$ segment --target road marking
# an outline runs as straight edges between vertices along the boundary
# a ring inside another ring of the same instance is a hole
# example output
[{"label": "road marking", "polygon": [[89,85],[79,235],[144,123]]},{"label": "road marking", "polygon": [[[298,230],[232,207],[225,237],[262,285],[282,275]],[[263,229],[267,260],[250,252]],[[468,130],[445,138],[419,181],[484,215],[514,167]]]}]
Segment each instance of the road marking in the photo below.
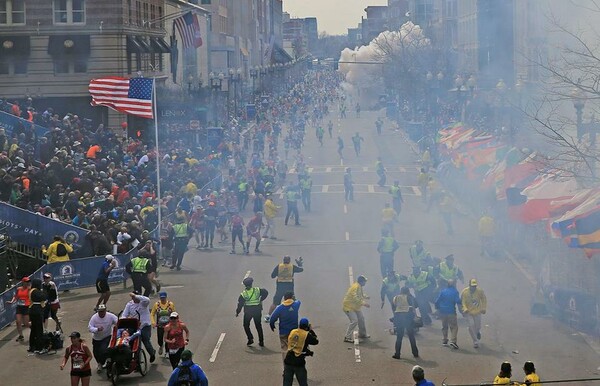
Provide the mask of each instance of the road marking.
[{"label": "road marking", "polygon": [[363,172],[367,172],[368,171],[368,167],[364,167],[362,168]]},{"label": "road marking", "polygon": [[344,213],[347,214],[348,212],[348,208],[346,204],[344,204]]},{"label": "road marking", "polygon": [[184,288],[184,286],[182,285],[173,285],[171,286],[161,286],[162,289],[173,289]]},{"label": "road marking", "polygon": [[332,168],[331,167],[327,167],[326,170],[326,172],[331,172],[332,170]]},{"label": "road marking", "polygon": [[422,196],[422,192],[420,188],[417,186],[413,186],[412,188],[416,196]]},{"label": "road marking", "polygon": [[359,344],[358,331],[354,331],[353,334],[354,346],[355,362],[360,363],[361,361],[361,357],[360,353]]},{"label": "road marking", "polygon": [[369,193],[373,193],[375,192],[374,187],[374,185],[368,185],[368,191]]},{"label": "road marking", "polygon": [[213,351],[209,359],[209,362],[215,362],[218,352],[224,340],[226,333],[224,332],[222,333],[221,333],[219,338]]},{"label": "road marking", "polygon": [[307,169],[309,173],[312,173],[314,169],[313,167],[310,167]]},{"label": "road marking", "polygon": [[349,280],[351,286],[354,282],[353,271],[353,267],[351,266],[348,267],[349,275]]},{"label": "road marking", "polygon": [[345,232],[345,238],[347,242],[348,240],[349,242],[350,238],[349,232]]},{"label": "road marking", "polygon": [[322,191],[320,192],[324,193],[327,193],[329,189],[329,185],[324,185],[322,187]]},{"label": "road marking", "polygon": [[399,171],[403,173],[407,172],[406,171],[406,168],[402,167],[399,167]]}]

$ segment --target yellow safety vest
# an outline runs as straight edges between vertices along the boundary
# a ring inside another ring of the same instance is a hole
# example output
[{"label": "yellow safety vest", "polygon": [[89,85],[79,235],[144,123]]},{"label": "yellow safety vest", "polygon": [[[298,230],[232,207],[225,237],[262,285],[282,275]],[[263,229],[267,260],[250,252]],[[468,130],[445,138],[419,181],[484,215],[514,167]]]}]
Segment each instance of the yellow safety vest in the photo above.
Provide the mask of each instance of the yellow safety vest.
[{"label": "yellow safety vest", "polygon": [[241,182],[238,186],[239,193],[240,192],[246,192],[247,188],[247,182]]},{"label": "yellow safety vest", "polygon": [[301,188],[304,190],[310,190],[311,188],[311,181],[309,178],[305,178],[300,181]]},{"label": "yellow safety vest", "polygon": [[256,287],[251,287],[253,288],[245,289],[241,294],[245,301],[245,306],[256,306],[260,304],[260,288]]},{"label": "yellow safety vest", "polygon": [[395,308],[394,312],[397,313],[405,313],[410,311],[411,307],[408,301],[408,296],[405,294],[401,294],[394,297],[393,301]]},{"label": "yellow safety vest", "polygon": [[392,186],[389,191],[393,198],[399,198],[400,196],[400,188],[396,186]]},{"label": "yellow safety vest", "polygon": [[296,191],[288,191],[286,195],[286,196],[287,201],[291,201],[293,202],[298,200]]},{"label": "yellow safety vest", "polygon": [[454,265],[451,269],[446,263],[447,262],[443,262],[442,261],[439,265],[440,273],[441,278],[445,280],[454,280],[457,278],[458,274],[458,267]]},{"label": "yellow safety vest", "polygon": [[177,238],[181,238],[186,237],[188,236],[187,231],[187,224],[185,223],[177,223],[179,224],[174,224],[173,227],[176,239]]},{"label": "yellow safety vest", "polygon": [[383,242],[384,240],[383,246],[381,250],[382,253],[389,253],[393,252],[394,248],[394,241],[395,241],[393,237],[388,236],[386,237],[382,237]]},{"label": "yellow safety vest", "polygon": [[288,337],[288,351],[293,351],[295,356],[298,357],[302,356],[307,335],[308,335],[308,331],[298,328],[291,331]]},{"label": "yellow safety vest", "polygon": [[278,265],[278,269],[277,282],[293,282],[293,265],[290,263],[281,263]]},{"label": "yellow safety vest", "polygon": [[149,260],[146,258],[140,257],[136,257],[131,260],[132,264],[132,272],[135,273],[146,273],[146,267]]},{"label": "yellow safety vest", "polygon": [[409,285],[413,287],[417,291],[421,291],[428,287],[429,284],[427,279],[428,275],[428,272],[422,271],[421,272],[418,277],[415,277],[413,273],[409,276],[408,281]]}]

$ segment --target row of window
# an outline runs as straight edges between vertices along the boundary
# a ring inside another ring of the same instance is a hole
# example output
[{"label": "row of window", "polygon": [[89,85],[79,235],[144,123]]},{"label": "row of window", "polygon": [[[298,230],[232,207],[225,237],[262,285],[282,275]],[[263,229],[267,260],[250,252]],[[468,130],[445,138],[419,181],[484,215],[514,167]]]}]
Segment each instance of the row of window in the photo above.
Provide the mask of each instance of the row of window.
[{"label": "row of window", "polygon": [[[162,71],[164,67],[162,54],[152,53],[147,54],[130,54],[127,58],[127,66],[129,75],[135,71]],[[85,73],[88,71],[88,58],[57,57],[53,58],[54,74]],[[0,75],[22,75],[27,74],[28,64],[28,57],[13,57],[9,58],[0,59]]]},{"label": "row of window", "polygon": [[[81,24],[85,23],[85,0],[53,0],[53,18],[54,24]],[[25,0],[0,0],[0,25],[24,25],[26,22],[26,13]]]}]

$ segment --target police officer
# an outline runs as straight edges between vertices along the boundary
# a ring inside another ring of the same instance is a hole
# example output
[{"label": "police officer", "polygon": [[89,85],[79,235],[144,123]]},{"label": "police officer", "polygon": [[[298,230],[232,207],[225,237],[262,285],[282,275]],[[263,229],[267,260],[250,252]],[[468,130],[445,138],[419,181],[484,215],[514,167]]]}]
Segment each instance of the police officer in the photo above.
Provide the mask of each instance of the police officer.
[{"label": "police officer", "polygon": [[148,278],[148,274],[151,270],[151,261],[145,251],[141,251],[136,257],[132,258],[126,266],[126,270],[131,276],[133,282],[134,290],[141,293],[142,286],[144,289],[144,296],[148,297],[152,291],[152,286]]},{"label": "police officer", "polygon": [[299,177],[299,183],[301,191],[302,202],[305,210],[309,213],[311,210],[311,199],[312,179],[308,174],[304,174]]},{"label": "police officer", "polygon": [[248,347],[254,343],[254,338],[250,328],[250,323],[253,319],[258,334],[259,342],[259,346],[264,347],[264,337],[261,322],[262,302],[268,297],[268,291],[265,289],[257,287],[253,287],[253,280],[251,277],[247,277],[242,282],[245,288],[238,298],[238,304],[236,310],[236,317],[238,317],[243,307],[244,311],[243,326],[248,339],[247,343]]},{"label": "police officer", "polygon": [[414,245],[409,248],[409,255],[412,261],[414,267],[426,267],[426,262],[429,258],[430,255],[428,251],[424,248],[423,241],[417,240]]},{"label": "police officer", "polygon": [[392,205],[396,213],[400,214],[401,210],[401,206],[404,202],[402,196],[401,190],[399,186],[399,181],[395,179],[393,186],[390,187],[389,192],[389,193],[392,197]]},{"label": "police officer", "polygon": [[397,242],[390,234],[388,230],[382,230],[382,237],[378,243],[377,250],[380,255],[380,265],[381,273],[382,277],[385,277],[389,271],[394,271],[394,255],[395,251],[399,248],[399,244]]},{"label": "police officer", "polygon": [[385,186],[386,182],[386,176],[385,171],[386,171],[382,161],[381,157],[378,157],[378,159],[376,163],[376,172],[379,178],[378,183],[378,185],[382,187]]},{"label": "police officer", "polygon": [[396,273],[391,269],[383,279],[380,293],[381,295],[381,308],[383,309],[385,302],[386,296],[393,309],[393,301],[394,297],[400,293],[401,285],[400,281],[408,279],[407,277]]},{"label": "police officer", "polygon": [[303,272],[303,261],[302,257],[295,259],[296,265],[292,264],[290,255],[283,256],[283,262],[274,267],[271,276],[273,278],[277,278],[276,283],[276,291],[273,299],[273,303],[270,307],[268,314],[265,317],[265,321],[268,322],[271,314],[274,310],[281,302],[282,297],[288,292],[294,292],[294,274],[296,273]]},{"label": "police officer", "polygon": [[170,269],[172,270],[176,268],[178,271],[181,270],[181,266],[185,252],[186,252],[188,243],[191,235],[191,230],[184,218],[177,218],[176,222],[173,226],[174,234],[174,243],[172,263]]},{"label": "police officer", "polygon": [[238,188],[237,194],[238,202],[238,207],[240,211],[244,211],[248,201],[248,192],[249,186],[245,178],[242,178],[239,183],[237,188]]},{"label": "police officer", "polygon": [[295,219],[295,225],[300,225],[299,219],[299,215],[297,201],[301,198],[297,187],[290,184],[287,189],[286,194],[287,207],[287,211],[285,219],[285,225],[288,225],[289,218],[292,213]]},{"label": "police officer", "polygon": [[417,266],[415,266],[412,273],[409,276],[407,280],[407,286],[414,289],[416,301],[417,301],[422,320],[424,325],[430,325],[432,322],[430,315],[431,311],[430,302],[432,291],[435,289],[436,285],[433,275]]},{"label": "police officer", "polygon": [[457,279],[464,283],[464,276],[462,271],[454,263],[454,256],[455,255],[451,254],[445,257],[445,261],[440,262],[439,267],[439,275],[440,287],[444,288],[442,284],[446,283],[450,280],[452,280],[456,283]]}]

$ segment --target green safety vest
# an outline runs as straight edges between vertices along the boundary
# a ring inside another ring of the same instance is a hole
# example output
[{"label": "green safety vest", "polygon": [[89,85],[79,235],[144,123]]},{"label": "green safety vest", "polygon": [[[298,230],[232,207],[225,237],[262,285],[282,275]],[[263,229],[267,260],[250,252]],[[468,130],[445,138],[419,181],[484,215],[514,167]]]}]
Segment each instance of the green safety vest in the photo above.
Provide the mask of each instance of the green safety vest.
[{"label": "green safety vest", "polygon": [[300,185],[303,190],[310,190],[311,188],[311,181],[309,178],[305,178],[300,181]]},{"label": "green safety vest", "polygon": [[381,251],[383,253],[390,253],[394,251],[394,241],[395,241],[393,237],[388,236],[386,237],[382,237],[383,242],[384,241]]},{"label": "green safety vest", "polygon": [[399,198],[400,196],[400,188],[397,186],[392,186],[389,191],[393,198]]},{"label": "green safety vest", "polygon": [[185,223],[177,223],[179,224],[174,224],[173,227],[176,239],[177,238],[181,238],[186,237],[188,236],[187,231],[187,224]]},{"label": "green safety vest", "polygon": [[446,263],[447,262],[442,262],[439,264],[440,276],[445,280],[455,280],[458,276],[458,268],[455,264],[451,269]]},{"label": "green safety vest", "polygon": [[427,255],[427,251],[424,248],[419,252],[418,253],[415,245],[413,245],[409,250],[409,254],[415,266],[417,266],[421,267]]},{"label": "green safety vest", "polygon": [[241,182],[238,186],[238,191],[241,192],[245,192],[247,191],[247,187],[248,183],[246,182]]},{"label": "green safety vest", "polygon": [[149,259],[141,257],[136,257],[131,260],[132,264],[132,272],[135,273],[145,273],[147,272],[146,267],[149,260]]},{"label": "green safety vest", "polygon": [[405,294],[401,294],[394,297],[393,301],[395,308],[394,312],[397,313],[405,313],[410,311],[411,307],[408,301],[408,296]]},{"label": "green safety vest", "polygon": [[251,287],[253,288],[245,289],[241,294],[241,295],[245,301],[245,306],[256,306],[260,304],[260,288],[256,287]]},{"label": "green safety vest", "polygon": [[397,274],[396,276],[396,281],[390,281],[386,276],[383,280],[383,284],[385,288],[385,292],[390,293],[396,293],[400,291],[400,280]]},{"label": "green safety vest", "polygon": [[286,193],[286,197],[287,201],[297,201],[297,195],[296,191],[289,191]]},{"label": "green safety vest", "polygon": [[428,287],[429,284],[427,279],[428,277],[428,272],[422,271],[419,275],[420,276],[415,277],[414,274],[411,274],[408,279],[409,286],[411,286],[417,291],[421,291]]}]

